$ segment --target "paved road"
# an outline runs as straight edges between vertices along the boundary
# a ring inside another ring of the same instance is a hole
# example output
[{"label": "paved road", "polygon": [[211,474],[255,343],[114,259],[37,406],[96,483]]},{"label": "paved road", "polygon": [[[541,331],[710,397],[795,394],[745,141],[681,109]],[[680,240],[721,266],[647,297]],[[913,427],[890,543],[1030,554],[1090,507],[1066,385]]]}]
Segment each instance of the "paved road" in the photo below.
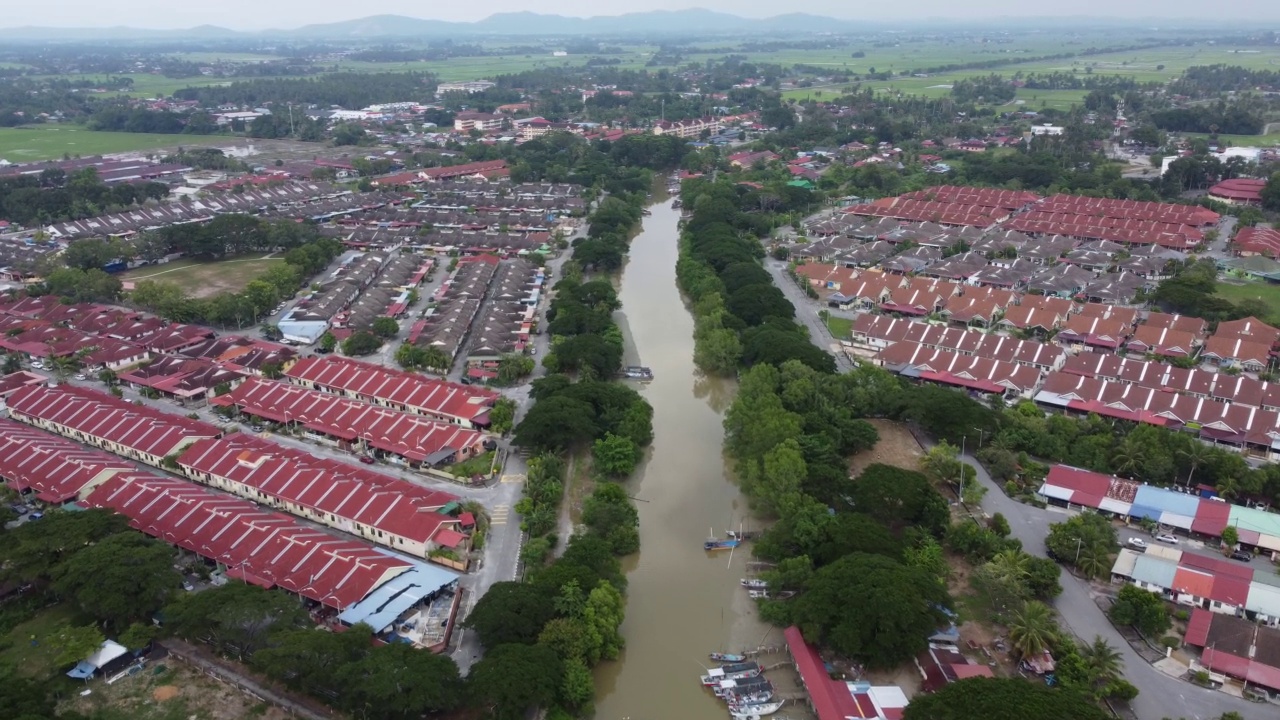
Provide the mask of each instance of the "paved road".
[{"label": "paved road", "polygon": [[[1076,635],[1087,642],[1100,635],[1123,655],[1126,678],[1139,689],[1140,694],[1131,704],[1140,720],[1160,720],[1164,718],[1185,718],[1189,720],[1216,720],[1224,711],[1235,710],[1247,720],[1275,719],[1277,711],[1274,706],[1254,703],[1219,692],[1202,688],[1162,673],[1142,659],[1116,630],[1094,602],[1089,584],[1064,571],[1060,580],[1063,591],[1054,603],[1066,626]],[[976,467],[978,477],[989,490],[983,501],[984,510],[991,515],[999,511],[1009,520],[1013,537],[1021,541],[1026,552],[1043,557],[1045,553],[1044,541],[1050,524],[1066,520],[1070,515],[1064,510],[1056,508],[1041,509],[1020,503],[1006,496],[972,455],[963,459]]]},{"label": "paved road", "polygon": [[[839,342],[833,338],[824,321],[817,315],[821,308],[812,299],[807,296],[786,271],[787,266],[785,262],[767,258],[764,265],[773,278],[774,284],[780,288],[785,296],[796,308],[796,320],[807,328],[813,342],[833,355],[839,370],[844,371],[853,369],[853,361],[843,350]],[[854,319],[857,315],[850,311],[830,309],[832,316]]]}]

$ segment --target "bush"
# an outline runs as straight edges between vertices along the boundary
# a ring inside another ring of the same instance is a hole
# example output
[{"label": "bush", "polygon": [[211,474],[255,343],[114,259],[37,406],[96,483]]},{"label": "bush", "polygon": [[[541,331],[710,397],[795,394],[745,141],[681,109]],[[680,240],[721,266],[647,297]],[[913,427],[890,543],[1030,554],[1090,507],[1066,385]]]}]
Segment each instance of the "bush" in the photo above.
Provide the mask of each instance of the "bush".
[{"label": "bush", "polygon": [[1160,643],[1164,646],[1172,649],[1176,649],[1181,646],[1181,641],[1178,637],[1170,635],[1171,636],[1165,636],[1160,639]]}]

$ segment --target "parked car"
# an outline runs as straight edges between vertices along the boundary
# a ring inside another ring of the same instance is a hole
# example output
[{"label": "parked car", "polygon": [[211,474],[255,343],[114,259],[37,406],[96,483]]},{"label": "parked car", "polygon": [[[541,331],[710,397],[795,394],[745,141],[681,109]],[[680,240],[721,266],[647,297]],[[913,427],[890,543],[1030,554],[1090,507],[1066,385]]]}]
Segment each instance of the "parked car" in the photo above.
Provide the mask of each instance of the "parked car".
[{"label": "parked car", "polygon": [[75,379],[78,381],[84,381],[86,380],[86,376],[82,373],[75,375]]},{"label": "parked car", "polygon": [[1157,541],[1168,544],[1178,544],[1179,540],[1176,536],[1166,533],[1155,536]]},{"label": "parked car", "polygon": [[1251,562],[1253,555],[1246,551],[1235,551],[1230,555],[1231,559],[1246,562]]},{"label": "parked car", "polygon": [[1147,547],[1147,543],[1140,538],[1134,537],[1128,539],[1127,542],[1128,545],[1135,548],[1144,549]]},{"label": "parked car", "polygon": [[483,441],[482,446],[486,451],[492,451],[497,449],[498,445],[497,441],[491,438],[488,438]]},{"label": "parked car", "polygon": [[370,456],[366,455],[359,456],[359,461],[364,464],[376,464],[376,459]]}]

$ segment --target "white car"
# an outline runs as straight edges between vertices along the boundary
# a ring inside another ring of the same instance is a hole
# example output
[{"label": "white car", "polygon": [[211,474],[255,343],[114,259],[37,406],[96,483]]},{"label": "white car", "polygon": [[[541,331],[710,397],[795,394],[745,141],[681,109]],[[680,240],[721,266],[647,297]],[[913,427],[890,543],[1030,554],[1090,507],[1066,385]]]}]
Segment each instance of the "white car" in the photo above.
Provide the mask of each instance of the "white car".
[{"label": "white car", "polygon": [[1174,535],[1165,533],[1157,535],[1155,539],[1160,542],[1170,544],[1178,544],[1179,542],[1178,538]]},{"label": "white car", "polygon": [[1127,539],[1127,543],[1128,545],[1135,548],[1145,549],[1147,546],[1146,542],[1140,538],[1135,537]]}]

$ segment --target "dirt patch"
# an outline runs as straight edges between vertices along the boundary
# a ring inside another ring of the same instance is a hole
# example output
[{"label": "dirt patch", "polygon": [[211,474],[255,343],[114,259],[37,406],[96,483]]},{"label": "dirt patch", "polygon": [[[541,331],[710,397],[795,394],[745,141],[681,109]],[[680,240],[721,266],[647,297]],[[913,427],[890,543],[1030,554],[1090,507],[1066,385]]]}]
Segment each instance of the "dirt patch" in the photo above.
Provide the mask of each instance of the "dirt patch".
[{"label": "dirt patch", "polygon": [[87,716],[109,709],[112,716],[127,717],[133,720],[170,720],[177,717],[186,720],[286,720],[291,717],[282,710],[248,695],[233,686],[222,683],[172,658],[165,658],[111,684],[98,680],[89,683],[85,689],[92,691],[87,695],[73,694],[58,706],[59,714],[77,712]]},{"label": "dirt patch", "polygon": [[879,434],[879,441],[872,449],[859,454],[849,460],[850,475],[856,476],[871,464],[885,464],[918,471],[920,459],[924,452],[917,440],[902,423],[881,419],[872,419],[868,421],[875,426]]}]

